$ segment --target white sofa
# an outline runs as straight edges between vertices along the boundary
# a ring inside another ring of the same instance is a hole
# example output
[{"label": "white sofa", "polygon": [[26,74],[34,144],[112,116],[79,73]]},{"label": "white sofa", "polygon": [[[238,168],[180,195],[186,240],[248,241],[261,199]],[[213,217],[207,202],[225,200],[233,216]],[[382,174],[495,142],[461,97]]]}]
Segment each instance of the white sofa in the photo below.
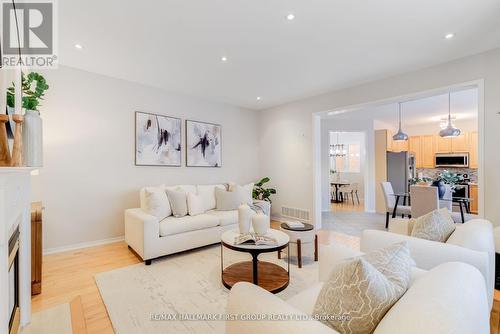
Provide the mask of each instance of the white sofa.
[{"label": "white sofa", "polygon": [[[391,308],[381,321],[374,332],[376,334],[393,334],[397,333],[414,334],[440,334],[444,333],[465,334],[489,334],[489,312],[484,281],[480,272],[474,267],[464,263],[450,262],[438,266],[429,271],[413,268],[410,287],[397,303]],[[318,295],[333,266],[340,260],[362,254],[340,246],[322,247],[320,259],[320,282],[310,287],[299,294],[285,301],[257,286],[247,283],[237,283],[230,291],[227,307],[227,313],[233,320],[226,321],[226,334],[253,334],[258,333],[291,334],[313,333],[318,334],[337,333],[336,331],[315,320],[255,320],[251,321],[239,319],[250,315],[263,317],[272,316],[295,316],[295,318],[311,315]]]},{"label": "white sofa", "polygon": [[[207,211],[202,214],[193,216],[189,215],[177,218],[172,215],[161,220],[154,216],[147,214],[143,209],[144,189],[141,189],[141,208],[125,209],[125,242],[145,261],[146,265],[152,264],[150,260],[163,256],[220,242],[220,237],[223,232],[237,227],[238,217],[238,210],[226,211],[215,210],[215,187],[225,187],[225,185],[180,185],[166,188],[180,188],[186,192],[198,193],[198,189],[203,186],[205,196],[207,187],[214,187],[208,198],[204,198]],[[270,211],[270,203],[263,201],[255,201],[253,202],[268,215]]]},{"label": "white sofa", "polygon": [[385,247],[394,243],[404,241],[408,242],[412,256],[419,268],[429,270],[442,263],[453,261],[458,261],[470,264],[475,267],[483,274],[487,290],[488,304],[491,310],[493,303],[494,282],[495,272],[495,244],[492,224],[488,221],[483,219],[474,219],[469,221],[464,224],[456,224],[456,229],[451,235],[445,243],[426,240],[408,236],[411,232],[411,226],[409,226],[407,220],[398,219],[391,222],[390,232],[371,230],[367,230],[363,231],[361,241],[361,250],[366,252]]}]

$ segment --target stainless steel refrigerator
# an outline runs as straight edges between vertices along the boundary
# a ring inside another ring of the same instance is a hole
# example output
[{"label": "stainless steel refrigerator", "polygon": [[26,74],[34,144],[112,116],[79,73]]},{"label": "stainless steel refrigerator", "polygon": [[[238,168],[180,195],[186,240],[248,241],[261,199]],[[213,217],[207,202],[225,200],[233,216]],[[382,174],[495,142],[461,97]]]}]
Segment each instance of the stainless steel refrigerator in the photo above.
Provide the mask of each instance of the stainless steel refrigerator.
[{"label": "stainless steel refrigerator", "polygon": [[415,159],[414,155],[408,152],[387,152],[387,180],[391,183],[395,193],[405,193],[409,192],[409,180],[416,176],[415,163]]}]

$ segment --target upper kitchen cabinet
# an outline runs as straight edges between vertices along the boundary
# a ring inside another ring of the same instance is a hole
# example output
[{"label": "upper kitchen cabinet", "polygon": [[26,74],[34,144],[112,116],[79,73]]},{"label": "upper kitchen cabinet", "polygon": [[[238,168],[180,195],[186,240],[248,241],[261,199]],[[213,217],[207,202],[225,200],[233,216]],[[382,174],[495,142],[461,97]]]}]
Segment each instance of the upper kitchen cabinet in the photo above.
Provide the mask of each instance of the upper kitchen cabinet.
[{"label": "upper kitchen cabinet", "polygon": [[392,151],[395,152],[401,152],[408,151],[408,140],[406,141],[394,141],[393,139],[392,144]]},{"label": "upper kitchen cabinet", "polygon": [[468,152],[469,150],[469,133],[465,132],[456,137],[451,138],[451,152]]},{"label": "upper kitchen cabinet", "polygon": [[452,152],[452,139],[450,138],[444,138],[438,135],[435,135],[435,153],[448,153]]},{"label": "upper kitchen cabinet", "polygon": [[425,136],[420,136],[421,140],[421,146],[422,168],[434,168],[435,166],[435,151],[434,136],[432,135],[423,135]]},{"label": "upper kitchen cabinet", "polygon": [[393,151],[393,139],[392,141],[393,132],[389,130],[385,130],[386,132],[387,140],[386,138],[387,147],[387,151]]},{"label": "upper kitchen cabinet", "polygon": [[423,167],[422,154],[421,145],[422,137],[420,136],[411,136],[409,139],[408,145],[409,151],[415,155],[416,164],[416,168],[421,168]]},{"label": "upper kitchen cabinet", "polygon": [[479,143],[478,142],[478,132],[474,131],[469,133],[469,146],[468,150],[469,154],[469,167],[472,168],[478,168],[478,147]]}]

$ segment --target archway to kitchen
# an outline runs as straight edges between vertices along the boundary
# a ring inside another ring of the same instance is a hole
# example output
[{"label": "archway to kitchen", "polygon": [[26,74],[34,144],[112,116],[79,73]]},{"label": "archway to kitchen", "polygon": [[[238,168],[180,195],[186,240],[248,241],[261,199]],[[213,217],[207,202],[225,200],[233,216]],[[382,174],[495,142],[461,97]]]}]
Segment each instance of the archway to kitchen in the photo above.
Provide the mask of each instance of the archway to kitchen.
[{"label": "archway to kitchen", "polygon": [[[385,228],[385,216],[386,208],[380,181],[391,181],[399,193],[407,191],[409,182],[426,182],[435,179],[446,170],[464,178],[456,183],[456,197],[470,198],[470,211],[480,216],[484,213],[482,177],[482,161],[484,113],[482,80],[410,95],[319,113],[315,115],[314,139],[317,146],[320,137],[324,141],[325,133],[325,122],[336,124],[335,131],[339,133],[353,131],[352,127],[346,127],[345,124],[357,124],[366,134],[366,162],[361,164],[368,169],[364,174],[365,178],[364,211],[347,215],[341,212],[335,213],[325,207],[326,190],[333,198],[334,193],[320,168],[315,166],[315,217],[321,217],[321,224],[325,229],[333,220],[351,228],[349,220],[354,219],[353,235],[367,228]],[[389,180],[393,175],[387,172],[388,156],[400,157],[400,167],[406,172],[400,173],[401,181]],[[461,134],[455,138],[442,138],[438,133],[448,126],[448,110],[451,110],[451,120],[452,126],[461,130]],[[402,129],[409,137],[407,141],[399,142],[392,139],[399,127],[399,108],[400,102],[402,107]],[[320,161],[321,166],[325,165],[325,150],[315,150],[314,161]],[[459,211],[458,205],[454,203],[453,210]],[[366,131],[365,127],[372,128],[374,132]],[[368,143],[373,139],[373,147]],[[326,159],[332,160],[327,154]]]}]

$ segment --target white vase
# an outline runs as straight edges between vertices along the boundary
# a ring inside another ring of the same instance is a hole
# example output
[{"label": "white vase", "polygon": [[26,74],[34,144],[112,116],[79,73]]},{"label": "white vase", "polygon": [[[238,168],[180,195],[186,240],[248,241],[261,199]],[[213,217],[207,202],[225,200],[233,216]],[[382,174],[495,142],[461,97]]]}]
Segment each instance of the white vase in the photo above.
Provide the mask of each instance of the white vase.
[{"label": "white vase", "polygon": [[252,216],[256,213],[247,205],[243,204],[238,207],[238,219],[239,231],[242,235],[243,234],[249,233],[251,224]]},{"label": "white vase", "polygon": [[266,235],[270,227],[270,217],[261,213],[257,213],[259,214],[255,214],[252,218],[252,223],[253,229],[255,233],[256,234],[260,236]]},{"label": "white vase", "polygon": [[42,120],[40,116],[38,111],[34,110],[27,110],[24,116],[23,131],[23,160],[25,165],[29,167],[41,167],[43,164],[43,145]]}]

